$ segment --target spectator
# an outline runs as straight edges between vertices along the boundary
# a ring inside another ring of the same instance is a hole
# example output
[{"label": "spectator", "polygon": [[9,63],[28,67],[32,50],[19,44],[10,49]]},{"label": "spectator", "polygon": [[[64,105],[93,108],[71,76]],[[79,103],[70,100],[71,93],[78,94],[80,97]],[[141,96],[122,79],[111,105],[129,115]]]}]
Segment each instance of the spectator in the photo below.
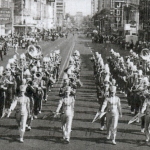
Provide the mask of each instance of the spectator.
[{"label": "spectator", "polygon": [[20,54],[17,52],[18,48],[18,41],[16,39],[13,46],[14,48],[14,53],[18,55]]},{"label": "spectator", "polygon": [[133,41],[134,40],[131,40],[130,47],[130,49],[133,49],[134,46]]}]

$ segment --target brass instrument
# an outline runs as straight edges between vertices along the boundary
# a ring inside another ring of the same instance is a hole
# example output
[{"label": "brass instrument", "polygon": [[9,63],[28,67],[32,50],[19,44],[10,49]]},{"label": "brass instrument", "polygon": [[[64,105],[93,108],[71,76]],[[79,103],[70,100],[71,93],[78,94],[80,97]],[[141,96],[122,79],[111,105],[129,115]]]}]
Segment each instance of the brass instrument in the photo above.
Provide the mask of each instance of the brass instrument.
[{"label": "brass instrument", "polygon": [[40,72],[36,72],[35,76],[38,78],[41,78],[43,74]]},{"label": "brass instrument", "polygon": [[42,49],[39,45],[33,46],[35,45],[30,45],[27,50],[27,54],[30,55],[28,56],[34,59],[40,59],[42,56]]}]

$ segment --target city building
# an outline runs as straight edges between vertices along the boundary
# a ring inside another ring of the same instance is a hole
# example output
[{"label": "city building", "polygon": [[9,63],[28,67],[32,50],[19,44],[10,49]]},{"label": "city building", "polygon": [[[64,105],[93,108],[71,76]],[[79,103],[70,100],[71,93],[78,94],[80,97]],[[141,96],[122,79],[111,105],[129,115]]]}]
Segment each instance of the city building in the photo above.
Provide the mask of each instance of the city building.
[{"label": "city building", "polygon": [[14,0],[14,26],[15,32],[19,33],[22,32],[28,33],[29,32],[35,31],[48,30],[52,28],[53,28],[53,24],[54,20],[53,15],[53,8],[54,10],[52,3],[46,0]]},{"label": "city building", "polygon": [[11,33],[12,27],[13,29],[12,24],[12,9],[11,5],[12,7],[12,2],[14,1],[10,0],[0,0],[0,11],[1,9],[0,13],[1,11],[0,16],[0,35],[3,35]]},{"label": "city building", "polygon": [[138,35],[139,25],[139,0],[99,0],[98,3],[98,13],[93,16],[95,25],[98,27],[100,32],[106,32],[110,34],[123,35],[127,34],[134,35]]},{"label": "city building", "polygon": [[65,4],[64,0],[56,0],[55,3],[55,15],[56,15],[55,19],[56,17],[55,21],[56,27],[58,31],[61,31],[64,24],[65,14]]},{"label": "city building", "polygon": [[139,28],[139,34],[142,40],[143,39],[149,41],[150,39],[150,7],[146,7],[149,6],[150,6],[150,0],[140,0],[139,5],[140,5],[139,10],[139,23],[140,21]]},{"label": "city building", "polygon": [[77,12],[75,16],[76,27],[77,26],[79,29],[81,27],[83,19],[83,13],[81,12]]},{"label": "city building", "polygon": [[[55,26],[55,0],[0,0],[0,9],[3,11],[0,11],[1,15],[0,26],[0,33],[1,35],[5,35],[10,34],[14,32],[18,34],[22,33],[26,33],[26,34],[30,32],[49,30],[54,28]],[[4,14],[4,10],[7,13],[10,13],[8,14]],[[10,15],[10,18],[7,18],[8,15]],[[2,20],[3,18],[3,22]]]},{"label": "city building", "polygon": [[112,0],[98,0],[98,12],[99,12],[105,8],[108,9],[113,7],[113,5],[114,1]]},{"label": "city building", "polygon": [[91,0],[91,16],[93,16],[96,12],[97,14],[98,8],[98,0]]}]

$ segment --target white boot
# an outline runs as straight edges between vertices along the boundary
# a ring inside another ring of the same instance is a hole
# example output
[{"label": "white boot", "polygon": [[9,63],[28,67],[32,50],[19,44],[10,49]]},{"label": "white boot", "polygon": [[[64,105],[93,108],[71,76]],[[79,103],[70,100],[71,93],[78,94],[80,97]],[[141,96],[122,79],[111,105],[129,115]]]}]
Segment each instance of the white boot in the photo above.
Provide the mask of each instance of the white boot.
[{"label": "white boot", "polygon": [[1,118],[5,117],[6,113],[7,115],[8,110],[6,109],[4,109],[2,114]]},{"label": "white boot", "polygon": [[108,141],[109,140],[111,136],[111,132],[110,130],[107,136]]},{"label": "white boot", "polygon": [[71,132],[67,132],[66,135],[66,142],[69,143],[70,141],[70,136]]},{"label": "white boot", "polygon": [[104,126],[101,126],[100,129],[102,132],[104,130]]},{"label": "white boot", "polygon": [[20,142],[23,143],[24,142],[23,138],[24,134],[24,131],[20,131]]},{"label": "white boot", "polygon": [[116,140],[115,142],[116,134],[113,134],[113,137],[112,142],[115,146],[116,144]]}]

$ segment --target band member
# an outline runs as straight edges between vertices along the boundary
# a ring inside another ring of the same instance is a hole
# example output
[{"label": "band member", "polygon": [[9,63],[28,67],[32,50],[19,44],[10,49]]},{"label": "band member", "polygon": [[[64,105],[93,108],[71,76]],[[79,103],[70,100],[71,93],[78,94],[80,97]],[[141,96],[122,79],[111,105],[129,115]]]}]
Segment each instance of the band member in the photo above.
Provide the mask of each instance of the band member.
[{"label": "band member", "polygon": [[0,44],[0,57],[2,62],[3,60],[3,56],[2,52],[3,48],[2,50],[3,46],[4,45]]},{"label": "band member", "polygon": [[3,73],[4,69],[1,65],[0,67],[0,116],[2,116],[3,112],[4,108],[5,110],[4,103],[5,105],[5,101],[6,95],[5,97],[5,92],[7,89],[7,87],[5,87],[5,83],[3,74],[4,72]]},{"label": "band member", "polygon": [[[99,102],[100,106],[99,110],[101,110],[104,100],[108,97],[109,97],[109,92],[110,84],[108,83],[110,83],[108,78],[105,78],[104,85],[102,89],[101,87],[101,97],[99,97],[100,101]],[[101,126],[100,130],[104,130],[104,123],[106,116],[105,114],[101,119],[101,123],[100,121],[101,125]]]},{"label": "band member", "polygon": [[26,96],[28,96],[30,101],[30,114],[27,120],[27,122],[26,126],[28,130],[31,130],[31,126],[34,115],[34,101],[33,96],[34,90],[32,81],[28,81],[28,84],[26,90]]},{"label": "band member", "polygon": [[10,66],[11,65],[7,64],[5,74],[6,72],[5,79],[7,89],[5,93],[6,93],[5,104],[5,109],[2,115],[3,118],[8,112],[12,102],[14,100],[15,96],[15,78],[11,75],[11,71]]},{"label": "band member", "polygon": [[18,124],[20,136],[20,142],[22,142],[23,144],[24,140],[23,139],[26,127],[27,118],[30,117],[30,102],[29,98],[25,96],[26,88],[26,86],[25,85],[21,85],[20,87],[20,91],[21,93],[19,97],[15,99],[11,105],[10,109],[10,113],[8,114],[8,118],[12,110],[14,110],[18,103],[18,107],[19,106],[15,116],[16,116],[16,120]]},{"label": "band member", "polygon": [[101,112],[105,112],[104,111],[107,106],[106,113],[107,111],[106,117],[107,133],[107,139],[110,139],[111,134],[113,135],[112,140],[112,142],[115,146],[116,142],[115,140],[116,136],[118,123],[119,115],[120,113],[120,117],[122,117],[122,113],[121,108],[120,98],[116,96],[116,86],[111,86],[110,89],[110,96],[104,100],[104,102],[101,109]]},{"label": "band member", "polygon": [[147,97],[145,101],[144,102],[141,112],[141,113],[145,113],[145,128],[146,142],[150,141],[149,140],[149,132],[150,118],[150,96],[148,93],[147,96],[145,97]]},{"label": "band member", "polygon": [[34,83],[33,88],[34,86],[33,100],[34,98],[34,118],[37,119],[37,116],[40,112],[41,114],[42,106],[43,92],[42,88],[37,85],[39,84]]},{"label": "band member", "polygon": [[59,102],[59,103],[58,107],[56,111],[56,115],[54,116],[58,115],[59,111],[60,113],[60,109],[62,110],[61,119],[63,134],[63,138],[65,142],[69,143],[70,141],[70,136],[71,132],[72,122],[74,115],[74,104],[75,102],[74,97],[70,96],[71,91],[71,87],[69,85],[66,89],[64,98],[62,98]]}]

